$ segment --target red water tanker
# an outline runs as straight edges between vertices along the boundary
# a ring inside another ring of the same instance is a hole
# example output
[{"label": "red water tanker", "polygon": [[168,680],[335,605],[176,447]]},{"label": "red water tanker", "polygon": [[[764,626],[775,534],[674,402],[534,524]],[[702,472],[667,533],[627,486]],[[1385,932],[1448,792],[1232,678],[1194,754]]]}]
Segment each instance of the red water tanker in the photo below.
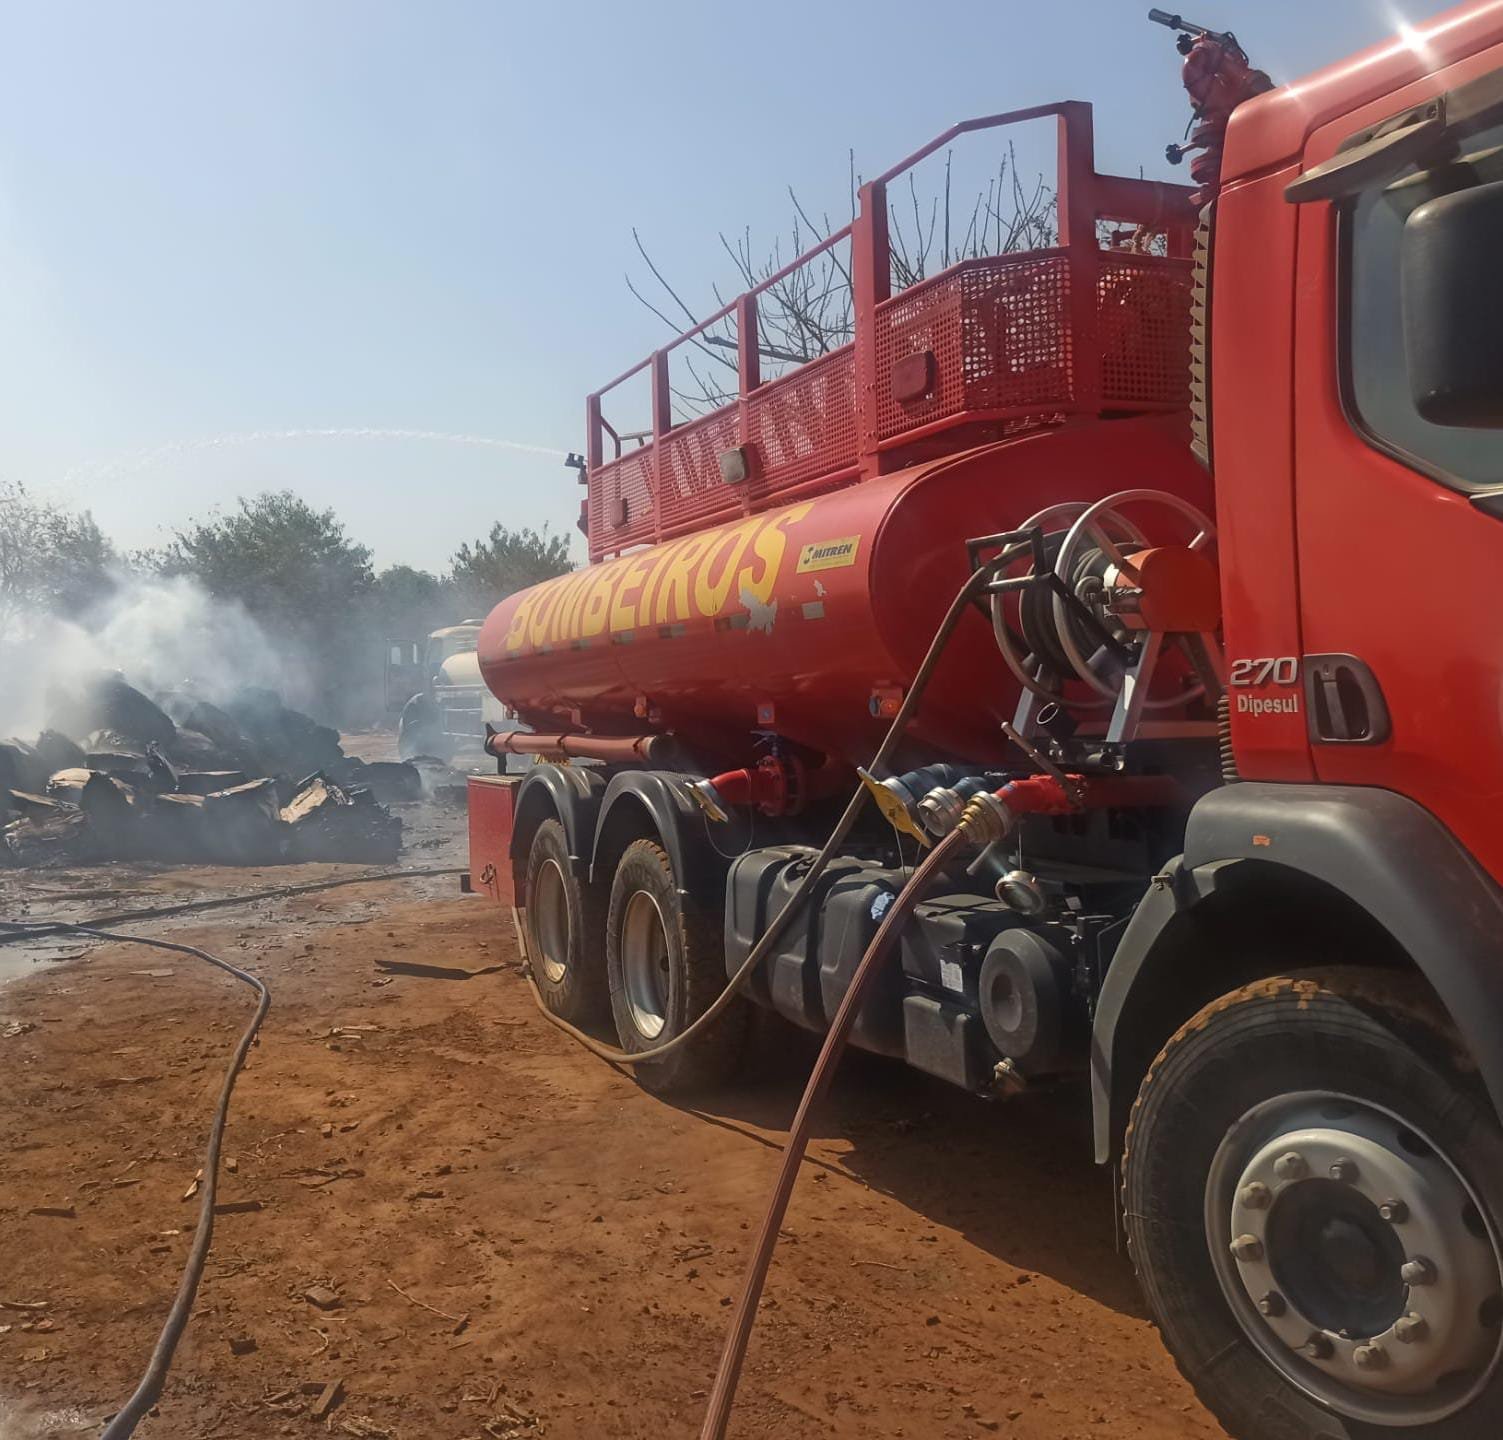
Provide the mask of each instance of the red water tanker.
[{"label": "red water tanker", "polygon": [[[488,686],[538,730],[612,736],[671,731],[706,756],[745,757],[755,735],[774,734],[830,757],[854,762],[868,756],[965,573],[967,538],[1012,529],[1062,496],[1090,502],[1115,492],[1150,488],[1210,506],[1209,482],[1186,446],[1191,278],[1188,190],[1094,173],[1090,106],[1066,102],[959,125],[870,184],[860,217],[797,263],[850,238],[857,319],[855,342],[766,384],[753,345],[741,347],[739,400],[690,424],[671,425],[665,349],[589,399],[588,522],[592,566],[506,599],[488,618],[478,645]],[[896,295],[888,294],[885,234],[873,200],[893,177],[965,132],[1053,116],[1059,135],[1059,244],[1050,249],[969,260]],[[996,722],[1013,717],[1020,696],[980,615],[963,629],[910,734],[914,743],[960,758],[996,758],[1002,747]],[[652,443],[607,459],[603,396],[645,368],[657,399]],[[1113,220],[1159,236],[1161,253],[1099,247],[1097,222]],[[673,344],[684,344],[732,313],[743,336],[757,335],[756,300],[782,277],[775,276]],[[1156,533],[1154,539],[1190,540],[1194,524]]]},{"label": "red water tanker", "polygon": [[[1146,417],[1093,426],[1057,425],[914,466],[627,554],[514,595],[492,612],[480,636],[481,665],[488,686],[539,730],[585,730],[601,737],[670,730],[707,758],[744,756],[754,732],[771,732],[825,755],[856,764],[868,758],[927,647],[939,619],[965,577],[967,535],[1012,530],[1064,492],[1089,502],[1119,491],[1155,487],[1209,506],[1208,478],[1188,453],[1182,419]],[[996,760],[1004,748],[997,722],[1014,718],[1020,685],[997,661],[993,632],[979,613],[958,632],[911,732],[914,743],[959,759]]]}]

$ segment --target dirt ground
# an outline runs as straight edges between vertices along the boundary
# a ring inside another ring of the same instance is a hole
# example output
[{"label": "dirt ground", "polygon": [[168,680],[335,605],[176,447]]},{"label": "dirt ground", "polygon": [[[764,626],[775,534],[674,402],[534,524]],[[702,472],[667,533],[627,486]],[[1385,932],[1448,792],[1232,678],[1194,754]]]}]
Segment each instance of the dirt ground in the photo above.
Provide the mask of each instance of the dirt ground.
[{"label": "dirt ground", "polygon": [[[411,1440],[695,1436],[744,1260],[811,1052],[782,1030],[764,1032],[754,1078],[694,1106],[665,1103],[583,1053],[538,1017],[519,978],[508,917],[443,878],[353,888],[140,928],[207,947],[266,978],[274,1006],[235,1096],[220,1201],[259,1203],[219,1217],[207,1276],[159,1411],[137,1432],[154,1440],[332,1434]],[[741,1437],[1219,1437],[1165,1356],[1114,1245],[1108,1179],[1089,1164],[1085,1106],[1071,1093],[988,1104],[868,1057],[850,1058],[821,1117],[761,1310],[732,1434]],[[68,944],[30,953],[0,996],[0,1440],[96,1431],[136,1383],[176,1287],[197,1209],[187,1198],[227,1056],[250,1010],[248,991],[190,959],[129,946]],[[0,918],[118,908],[104,890],[230,893],[337,869],[117,871],[104,869],[0,878]],[[462,853],[462,814],[425,807],[404,865],[452,864]],[[337,1404],[316,1421],[322,1391],[337,1383]]]}]

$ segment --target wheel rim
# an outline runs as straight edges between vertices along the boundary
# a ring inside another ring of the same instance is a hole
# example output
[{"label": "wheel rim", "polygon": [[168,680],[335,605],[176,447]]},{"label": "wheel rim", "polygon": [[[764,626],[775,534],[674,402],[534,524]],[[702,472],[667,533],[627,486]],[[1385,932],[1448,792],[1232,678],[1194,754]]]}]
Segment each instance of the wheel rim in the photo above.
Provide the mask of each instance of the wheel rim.
[{"label": "wheel rim", "polygon": [[638,889],[629,899],[624,913],[621,934],[623,987],[633,1024],[640,1035],[649,1040],[659,1037],[667,1023],[670,963],[666,925],[656,898],[647,891]]},{"label": "wheel rim", "polygon": [[1497,1241],[1469,1184],[1433,1142],[1390,1111],[1342,1095],[1306,1091],[1277,1098],[1251,1111],[1228,1132],[1208,1176],[1205,1220],[1213,1264],[1229,1304],[1247,1336],[1284,1377],[1321,1404],[1352,1419],[1396,1428],[1434,1424],[1474,1401],[1498,1366],[1503,1332],[1503,1266]]},{"label": "wheel rim", "polygon": [[543,975],[550,984],[558,985],[567,974],[570,933],[567,892],[563,873],[557,861],[549,857],[543,862],[535,876],[529,903],[533,914],[533,930],[539,953],[537,958]]}]

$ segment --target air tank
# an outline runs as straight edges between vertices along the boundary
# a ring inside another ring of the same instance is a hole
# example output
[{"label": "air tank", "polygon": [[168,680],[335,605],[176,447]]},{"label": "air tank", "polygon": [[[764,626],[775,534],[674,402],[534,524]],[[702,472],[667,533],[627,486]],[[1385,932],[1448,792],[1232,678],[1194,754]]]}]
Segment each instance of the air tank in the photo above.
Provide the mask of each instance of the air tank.
[{"label": "air tank", "polygon": [[[1133,486],[1168,490],[1208,509],[1211,484],[1188,450],[1183,416],[1100,421],[1041,429],[758,513],[580,570],[508,597],[486,618],[477,649],[486,686],[538,730],[581,729],[608,736],[673,731],[704,757],[746,760],[758,732],[770,732],[835,759],[858,763],[868,759],[968,570],[966,538],[1012,529],[1045,506],[1066,500],[1094,500]],[[1012,717],[1019,696],[982,615],[962,620],[909,734],[924,751],[984,763],[1003,753],[997,722]]]}]

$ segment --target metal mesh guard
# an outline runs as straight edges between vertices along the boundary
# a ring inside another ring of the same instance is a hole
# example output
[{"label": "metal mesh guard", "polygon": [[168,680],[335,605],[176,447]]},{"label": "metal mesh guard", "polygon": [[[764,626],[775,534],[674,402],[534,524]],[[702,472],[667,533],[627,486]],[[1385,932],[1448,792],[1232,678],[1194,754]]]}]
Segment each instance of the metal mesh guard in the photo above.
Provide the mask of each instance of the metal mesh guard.
[{"label": "metal mesh guard", "polygon": [[[1071,322],[1072,273],[1069,254],[1057,250],[968,260],[881,303],[875,311],[877,437],[882,441],[937,423],[1070,413],[1083,405],[1077,355],[1100,354],[1102,407],[1131,410],[1173,410],[1188,405],[1191,266],[1187,260],[1109,251],[1099,255],[1092,334],[1077,334]],[[848,345],[760,387],[744,400],[677,428],[661,442],[663,495],[654,509],[655,446],[643,447],[595,469],[589,483],[589,542],[592,559],[771,504],[794,486],[806,490],[827,475],[832,487],[847,482],[858,457],[855,348]],[[935,357],[930,391],[905,402],[893,398],[893,362],[926,350]],[[744,486],[726,486],[719,469],[719,453],[743,442],[742,406],[752,474]],[[616,523],[625,500],[625,522]]]},{"label": "metal mesh guard", "polygon": [[[653,541],[656,529],[652,484],[653,446],[648,446],[627,453],[592,472],[588,487],[588,539],[592,560],[603,553]],[[626,504],[624,526],[615,524],[622,499]]]},{"label": "metal mesh guard", "polygon": [[848,345],[756,390],[748,399],[748,431],[756,460],[752,490],[755,500],[772,499],[792,485],[853,465],[857,455],[854,346]]}]

